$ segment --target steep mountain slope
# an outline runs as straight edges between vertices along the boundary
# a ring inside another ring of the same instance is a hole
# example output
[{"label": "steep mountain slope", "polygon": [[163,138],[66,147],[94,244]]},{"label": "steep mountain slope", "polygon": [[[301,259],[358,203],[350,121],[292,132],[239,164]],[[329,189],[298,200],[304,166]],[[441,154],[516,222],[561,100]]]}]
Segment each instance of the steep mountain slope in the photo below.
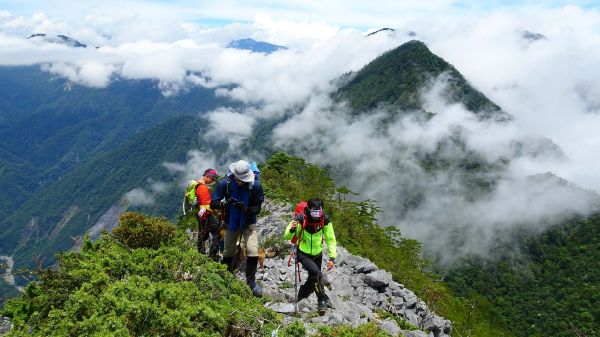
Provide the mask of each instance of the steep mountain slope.
[{"label": "steep mountain slope", "polygon": [[[64,175],[56,182],[43,187],[27,202],[21,208],[2,223],[0,238],[2,252],[13,252],[16,265],[31,264],[32,254],[40,254],[50,261],[52,253],[67,249],[73,245],[72,236],[78,236],[94,224],[103,213],[120,201],[124,193],[141,186],[147,186],[149,178],[158,179],[164,178],[167,174],[166,169],[161,164],[166,161],[184,161],[189,150],[193,148],[201,148],[205,146],[198,136],[200,128],[198,119],[183,116],[170,119],[151,129],[141,132],[115,150],[98,155]],[[173,214],[178,208],[178,201],[168,205]]]},{"label": "steep mountain slope", "polygon": [[479,259],[468,259],[450,272],[446,280],[459,294],[469,296],[474,292],[481,294],[497,307],[502,318],[517,336],[596,336],[600,334],[600,213],[587,218],[578,218],[554,227],[538,236],[526,235],[518,238],[521,249],[518,253],[513,253],[509,250],[499,251],[501,259],[484,262]]},{"label": "steep mountain slope", "polygon": [[341,87],[336,95],[340,99],[347,99],[356,114],[383,104],[390,105],[403,110],[425,110],[418,91],[431,84],[432,80],[443,74],[447,76],[447,86],[444,93],[450,103],[462,103],[469,110],[482,116],[503,120],[510,119],[509,115],[502,111],[500,107],[495,104],[468,83],[466,79],[450,64],[430,51],[423,42],[413,40],[383,54],[354,74],[350,74],[347,83]]},{"label": "steep mountain slope", "polygon": [[171,117],[186,114],[195,115],[227,103],[224,99],[215,97],[213,90],[198,88],[167,97],[161,93],[155,82],[115,80],[107,88],[97,89],[74,85],[66,86],[67,80],[54,78],[36,66],[26,67],[0,67],[0,77],[4,80],[0,84],[0,188],[11,193],[1,193],[0,198],[0,222],[14,211],[40,187],[56,180],[74,167],[81,164],[94,155],[112,150],[134,134]]}]

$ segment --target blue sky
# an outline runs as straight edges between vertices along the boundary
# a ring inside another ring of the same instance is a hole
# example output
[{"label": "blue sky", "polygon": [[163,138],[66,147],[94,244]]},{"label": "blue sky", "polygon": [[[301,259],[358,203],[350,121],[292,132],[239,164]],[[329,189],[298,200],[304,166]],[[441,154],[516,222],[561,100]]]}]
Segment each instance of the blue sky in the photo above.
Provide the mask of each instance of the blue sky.
[{"label": "blue sky", "polygon": [[491,11],[530,8],[553,8],[573,5],[588,9],[599,7],[598,1],[581,0],[573,1],[520,1],[514,0],[480,1],[469,0],[465,1],[441,0],[419,1],[414,0],[404,1],[364,1],[360,0],[344,1],[340,0],[322,1],[243,1],[236,0],[220,1],[194,0],[165,1],[157,0],[128,0],[124,1],[108,0],[101,1],[95,0],[67,1],[53,0],[41,1],[25,0],[11,1],[1,0],[0,10],[5,10],[16,16],[30,17],[35,13],[42,12],[51,17],[62,20],[83,20],[92,13],[100,13],[110,16],[143,16],[151,20],[179,20],[193,22],[210,27],[222,26],[232,22],[252,22],[257,14],[269,15],[277,19],[303,20],[324,22],[344,28],[351,27],[364,30],[371,28],[390,26],[399,21],[408,20],[422,16],[442,16],[450,14],[455,16],[484,14]]}]

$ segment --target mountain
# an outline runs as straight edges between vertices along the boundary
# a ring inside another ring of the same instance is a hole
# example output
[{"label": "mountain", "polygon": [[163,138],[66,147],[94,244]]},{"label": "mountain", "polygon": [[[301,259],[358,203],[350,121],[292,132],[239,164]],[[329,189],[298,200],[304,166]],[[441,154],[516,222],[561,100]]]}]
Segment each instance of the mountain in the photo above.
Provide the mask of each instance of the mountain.
[{"label": "mountain", "polygon": [[[64,175],[57,181],[44,186],[16,212],[1,222],[0,238],[2,252],[11,252],[17,266],[32,264],[31,257],[38,254],[45,257],[47,263],[53,261],[51,253],[68,249],[74,245],[72,237],[80,236],[94,224],[110,207],[123,203],[122,196],[134,188],[146,186],[150,178],[159,180],[169,177],[162,163],[184,161],[190,149],[207,147],[198,137],[201,127],[197,117],[183,116],[172,118],[150,129],[140,132],[114,150],[96,155]],[[165,205],[167,209],[163,214],[175,214],[179,208],[179,194],[169,190],[167,194],[176,198]]]},{"label": "mountain", "polygon": [[531,42],[535,41],[544,40],[548,38],[542,34],[533,32],[527,30],[523,30],[521,33],[521,37],[526,40],[533,41]]},{"label": "mountain", "polygon": [[254,52],[269,54],[281,50],[286,50],[287,47],[277,45],[262,41],[257,41],[253,39],[249,38],[244,38],[246,39],[241,39],[232,41],[228,44],[227,48],[232,48],[244,50],[248,50]]},{"label": "mountain", "polygon": [[459,295],[470,296],[474,293],[484,296],[496,307],[501,318],[513,331],[517,336],[600,336],[600,212],[588,217],[576,217],[564,223],[557,225],[538,235],[526,234],[515,238],[519,249],[513,248],[499,251],[499,258],[488,261],[477,259],[467,259],[450,272],[446,279],[448,283]]},{"label": "mountain", "polygon": [[382,28],[380,29],[379,29],[366,35],[366,37],[373,36],[377,34],[384,33],[382,32],[390,33],[394,33],[395,31],[395,29],[391,28]]},{"label": "mountain", "polygon": [[133,81],[117,79],[105,88],[89,88],[72,84],[70,90],[64,90],[68,80],[53,77],[36,66],[25,67],[0,67],[0,77],[4,80],[0,84],[0,171],[0,189],[8,192],[0,194],[0,222],[19,208],[25,201],[34,196],[38,189],[56,181],[72,169],[82,164],[95,155],[111,151],[135,134],[174,116],[186,115],[193,116],[230,103],[226,99],[215,96],[213,89],[194,88],[172,96],[163,96],[156,82],[147,80]]},{"label": "mountain", "polygon": [[62,44],[70,47],[81,48],[87,48],[87,45],[80,42],[70,37],[63,35],[51,35],[40,33],[32,34],[26,38],[29,39],[40,40],[49,43]]},{"label": "mountain", "polygon": [[450,64],[438,56],[432,53],[423,42],[413,40],[383,54],[355,73],[347,75],[346,83],[333,95],[340,100],[347,100],[356,114],[384,105],[390,106],[407,111],[425,111],[419,91],[441,75],[446,75],[446,87],[443,94],[449,103],[461,103],[469,110],[484,118],[491,118],[499,120],[510,120],[511,116],[469,84],[467,80]]}]

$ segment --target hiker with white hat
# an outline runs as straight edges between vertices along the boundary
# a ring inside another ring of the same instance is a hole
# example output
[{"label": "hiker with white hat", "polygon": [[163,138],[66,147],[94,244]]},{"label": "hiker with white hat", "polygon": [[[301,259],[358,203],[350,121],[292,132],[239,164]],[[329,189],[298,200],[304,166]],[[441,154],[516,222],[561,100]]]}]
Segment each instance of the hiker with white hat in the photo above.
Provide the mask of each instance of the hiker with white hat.
[{"label": "hiker with white hat", "polygon": [[258,233],[256,225],[257,216],[260,212],[264,197],[262,186],[252,170],[250,163],[242,159],[229,166],[229,172],[226,179],[220,181],[211,195],[211,209],[222,209],[225,226],[224,247],[222,262],[228,266],[228,270],[233,272],[238,263],[236,251],[242,238],[245,244],[246,265],[245,270],[247,283],[255,296],[262,296],[262,289],[256,282],[256,273],[258,261]]}]

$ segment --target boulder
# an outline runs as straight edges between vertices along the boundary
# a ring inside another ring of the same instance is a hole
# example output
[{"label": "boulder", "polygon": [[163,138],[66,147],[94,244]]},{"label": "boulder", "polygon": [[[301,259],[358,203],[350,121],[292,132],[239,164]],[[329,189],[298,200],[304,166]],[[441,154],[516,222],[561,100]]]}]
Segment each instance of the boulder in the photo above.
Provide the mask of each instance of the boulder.
[{"label": "boulder", "polygon": [[427,337],[430,336],[426,333],[422,331],[418,330],[410,331],[406,330],[402,330],[401,332],[402,336],[409,337]]},{"label": "boulder", "polygon": [[375,264],[367,260],[358,264],[355,268],[357,273],[362,273],[366,274],[371,272],[377,270],[377,268]]},{"label": "boulder", "polygon": [[12,328],[12,323],[8,318],[0,316],[0,336],[5,334],[9,332]]},{"label": "boulder", "polygon": [[365,275],[364,282],[371,287],[380,291],[384,291],[387,286],[393,281],[392,277],[389,273],[382,270],[376,270]]},{"label": "boulder", "polygon": [[269,308],[277,312],[282,313],[291,314],[295,313],[295,308],[294,304],[288,303],[268,303],[264,305],[266,306],[265,307]]},{"label": "boulder", "polygon": [[379,328],[383,330],[391,336],[398,336],[402,331],[396,321],[388,318],[388,319],[383,320],[378,323]]}]

